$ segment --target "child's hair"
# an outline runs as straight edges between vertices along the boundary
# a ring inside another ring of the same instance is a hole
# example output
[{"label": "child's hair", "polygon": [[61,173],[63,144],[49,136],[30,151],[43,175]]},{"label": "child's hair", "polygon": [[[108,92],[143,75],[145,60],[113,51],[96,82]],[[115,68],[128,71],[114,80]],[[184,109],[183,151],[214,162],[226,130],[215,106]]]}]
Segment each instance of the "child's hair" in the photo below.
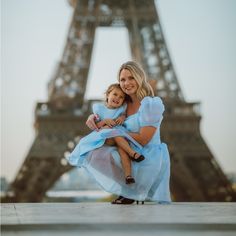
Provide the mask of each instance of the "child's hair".
[{"label": "child's hair", "polygon": [[119,83],[113,83],[115,84],[111,84],[107,89],[105,93],[106,103],[108,100],[108,96],[111,91],[116,88],[121,90],[125,95],[125,97],[124,102],[126,99],[126,95],[121,88]]}]

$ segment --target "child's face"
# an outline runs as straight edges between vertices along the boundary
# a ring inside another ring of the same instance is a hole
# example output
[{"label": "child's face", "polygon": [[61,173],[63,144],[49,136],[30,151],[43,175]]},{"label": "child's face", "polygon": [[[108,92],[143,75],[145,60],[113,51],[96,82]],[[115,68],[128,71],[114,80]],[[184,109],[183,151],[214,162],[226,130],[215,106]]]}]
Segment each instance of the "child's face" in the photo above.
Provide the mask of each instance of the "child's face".
[{"label": "child's face", "polygon": [[115,88],[108,94],[107,99],[107,104],[109,108],[117,108],[119,107],[123,104],[125,97],[124,91],[123,93],[122,90],[117,88]]}]

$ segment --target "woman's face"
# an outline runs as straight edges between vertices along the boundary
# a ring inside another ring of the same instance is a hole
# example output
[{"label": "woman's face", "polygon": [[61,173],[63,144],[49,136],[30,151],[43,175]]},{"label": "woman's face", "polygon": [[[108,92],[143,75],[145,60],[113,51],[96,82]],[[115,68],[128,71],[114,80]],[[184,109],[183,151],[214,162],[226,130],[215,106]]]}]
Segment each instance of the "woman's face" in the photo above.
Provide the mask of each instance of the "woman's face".
[{"label": "woman's face", "polygon": [[122,89],[127,95],[132,96],[130,95],[135,95],[137,91],[138,87],[138,84],[134,78],[129,70],[125,69],[123,69],[120,74],[119,81],[119,83]]}]

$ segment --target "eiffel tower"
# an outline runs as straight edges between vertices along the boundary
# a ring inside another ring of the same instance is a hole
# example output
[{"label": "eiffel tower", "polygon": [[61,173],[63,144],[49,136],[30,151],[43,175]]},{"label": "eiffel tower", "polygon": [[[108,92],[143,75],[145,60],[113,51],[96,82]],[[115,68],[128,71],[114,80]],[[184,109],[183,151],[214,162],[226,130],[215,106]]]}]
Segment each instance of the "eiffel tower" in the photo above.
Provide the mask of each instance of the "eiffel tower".
[{"label": "eiffel tower", "polygon": [[171,192],[174,201],[235,201],[236,197],[230,183],[226,177],[201,136],[199,128],[201,117],[199,113],[199,104],[186,102],[177,79],[166,45],[154,0],[70,0],[70,5],[75,8],[62,58],[48,86],[49,100],[44,103],[37,103],[35,111],[35,121],[36,137],[11,187],[13,193],[8,200],[14,202],[38,202],[42,201],[47,190],[51,188],[55,182],[63,174],[71,169],[65,158],[68,153],[68,149],[73,147],[72,140],[86,135],[89,131],[85,125],[86,119],[91,112],[91,102],[84,99],[96,28],[101,27],[127,27],[129,34],[129,41],[133,59],[141,64],[147,73],[151,81],[154,81],[156,94],[163,98],[166,108],[165,117],[162,129],[162,138],[169,146],[171,158]]}]

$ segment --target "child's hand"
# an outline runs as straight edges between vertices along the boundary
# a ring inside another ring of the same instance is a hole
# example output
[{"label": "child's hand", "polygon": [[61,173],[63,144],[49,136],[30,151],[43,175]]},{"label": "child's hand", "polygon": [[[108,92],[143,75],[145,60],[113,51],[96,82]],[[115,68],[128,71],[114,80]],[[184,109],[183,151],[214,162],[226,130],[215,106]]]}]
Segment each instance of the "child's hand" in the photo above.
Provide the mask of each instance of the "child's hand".
[{"label": "child's hand", "polygon": [[116,126],[116,122],[112,119],[105,119],[103,120],[105,124],[111,128],[114,126]]},{"label": "child's hand", "polygon": [[122,125],[124,122],[126,117],[124,116],[126,115],[121,115],[123,116],[118,117],[115,121],[117,125]]}]

